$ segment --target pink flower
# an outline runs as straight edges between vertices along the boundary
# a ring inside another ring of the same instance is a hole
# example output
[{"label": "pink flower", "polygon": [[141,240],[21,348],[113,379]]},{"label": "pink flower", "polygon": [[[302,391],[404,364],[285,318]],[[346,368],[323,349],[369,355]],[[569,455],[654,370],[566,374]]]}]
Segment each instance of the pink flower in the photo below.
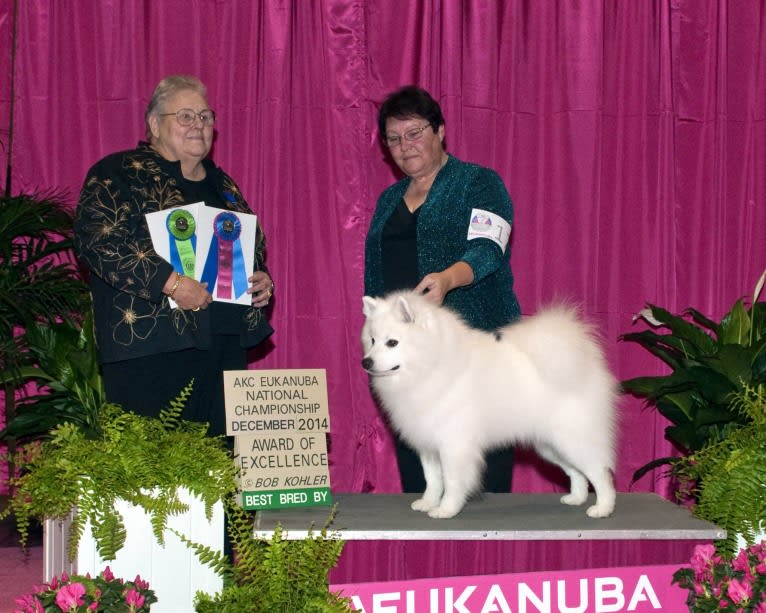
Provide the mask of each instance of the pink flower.
[{"label": "pink flower", "polygon": [[717,557],[715,554],[716,550],[714,545],[710,544],[696,545],[690,561],[691,568],[694,570],[695,578],[698,580],[709,576],[711,567],[716,561]]},{"label": "pink flower", "polygon": [[103,578],[108,582],[110,582],[114,580],[114,576],[109,566],[106,566],[102,574]]},{"label": "pink flower", "polygon": [[148,581],[142,580],[139,574],[135,578],[133,583],[134,583],[137,588],[141,590],[145,590],[149,588],[149,584]]},{"label": "pink flower", "polygon": [[44,611],[41,603],[34,594],[29,594],[15,599],[15,603],[22,606],[23,608],[15,610],[14,613],[43,613]]},{"label": "pink flower", "polygon": [[766,602],[762,602],[755,606],[756,607],[753,609],[753,613],[766,613]]},{"label": "pink flower", "polygon": [[131,588],[126,591],[124,595],[125,601],[128,606],[130,611],[135,611],[139,609],[143,606],[145,601],[145,597],[138,592],[135,588]]},{"label": "pink flower", "polygon": [[727,592],[727,594],[735,604],[738,604],[744,600],[750,600],[752,597],[752,585],[748,582],[733,578],[730,583]]},{"label": "pink flower", "polygon": [[734,570],[741,571],[749,571],[750,566],[750,562],[748,552],[744,549],[739,551],[737,556],[732,560],[731,565]]},{"label": "pink flower", "polygon": [[72,583],[67,585],[63,585],[56,594],[55,602],[62,612],[68,612],[79,606],[84,604],[83,596],[85,595],[86,589],[84,585],[80,583]]}]

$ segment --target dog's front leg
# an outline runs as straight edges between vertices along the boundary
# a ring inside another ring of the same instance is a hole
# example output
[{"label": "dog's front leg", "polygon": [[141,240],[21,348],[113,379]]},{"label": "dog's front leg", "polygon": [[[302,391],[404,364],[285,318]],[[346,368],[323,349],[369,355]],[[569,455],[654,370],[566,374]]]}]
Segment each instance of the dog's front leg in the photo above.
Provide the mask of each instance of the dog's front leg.
[{"label": "dog's front leg", "polygon": [[430,452],[420,452],[419,455],[426,483],[426,488],[423,496],[412,503],[411,509],[420,511],[427,512],[439,505],[440,500],[444,489],[441,463],[437,454]]},{"label": "dog's front leg", "polygon": [[484,466],[483,455],[475,449],[460,449],[451,447],[442,451],[440,457],[443,474],[444,492],[439,506],[431,509],[428,513],[431,518],[452,518],[461,511],[470,495],[474,493],[479,487],[481,476]]}]

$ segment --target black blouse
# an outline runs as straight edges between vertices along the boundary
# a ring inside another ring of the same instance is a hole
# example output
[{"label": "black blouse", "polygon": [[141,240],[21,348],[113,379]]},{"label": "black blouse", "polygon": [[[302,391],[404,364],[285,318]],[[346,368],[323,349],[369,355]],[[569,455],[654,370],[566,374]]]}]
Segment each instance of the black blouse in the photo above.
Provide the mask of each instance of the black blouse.
[{"label": "black blouse", "polygon": [[413,289],[420,280],[418,268],[417,235],[417,224],[420,207],[411,213],[402,198],[399,203],[385,224],[382,233],[382,274],[385,293],[401,289]]}]

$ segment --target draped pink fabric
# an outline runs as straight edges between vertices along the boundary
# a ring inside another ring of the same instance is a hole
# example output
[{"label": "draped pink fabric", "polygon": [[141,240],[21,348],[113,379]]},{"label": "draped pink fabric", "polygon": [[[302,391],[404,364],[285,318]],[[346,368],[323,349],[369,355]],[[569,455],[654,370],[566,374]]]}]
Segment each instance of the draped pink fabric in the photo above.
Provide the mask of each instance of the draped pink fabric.
[{"label": "draped pink fabric", "polygon": [[[766,262],[766,7],[756,0],[659,0],[643,2],[603,2],[412,0],[231,1],[211,0],[33,0],[15,1],[0,0],[0,178],[4,185],[9,162],[12,191],[64,189],[74,202],[87,167],[108,152],[132,147],[143,134],[143,112],[152,89],[162,76],[176,72],[194,73],[208,85],[211,104],[219,114],[213,158],[238,181],[268,235],[268,262],[276,283],[273,322],[276,332],[251,365],[255,368],[326,368],[332,421],[330,460],[332,487],[337,492],[394,492],[398,487],[390,437],[359,366],[364,236],[378,193],[396,177],[376,132],[376,106],[389,91],[412,81],[428,88],[444,108],[448,149],[458,157],[492,167],[504,178],[516,208],[511,260],[524,313],[557,298],[577,302],[602,331],[611,364],[619,378],[662,372],[656,359],[617,340],[620,334],[640,327],[631,318],[647,301],[678,312],[689,305],[717,318],[740,296],[750,294]],[[630,478],[636,467],[673,451],[663,436],[664,419],[628,397],[621,404],[617,489],[671,493],[659,472],[631,486]],[[516,491],[559,491],[564,478],[522,452],[513,476]]]}]

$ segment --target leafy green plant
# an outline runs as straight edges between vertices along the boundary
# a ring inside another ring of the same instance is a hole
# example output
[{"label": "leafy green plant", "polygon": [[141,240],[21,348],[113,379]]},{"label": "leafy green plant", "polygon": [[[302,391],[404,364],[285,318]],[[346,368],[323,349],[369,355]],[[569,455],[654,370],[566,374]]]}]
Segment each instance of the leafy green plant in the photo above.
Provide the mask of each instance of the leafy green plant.
[{"label": "leafy green plant", "polygon": [[74,558],[81,535],[89,521],[98,552],[104,560],[113,560],[125,541],[125,527],[115,504],[119,499],[140,507],[150,516],[154,537],[162,544],[169,515],[185,512],[189,507],[179,500],[179,489],[184,488],[201,499],[210,518],[215,503],[236,493],[236,468],[222,438],[208,437],[206,424],[185,421],[179,418],[192,389],[191,383],[155,419],[126,412],[117,405],[105,404],[99,408],[96,438],[73,423],[64,423],[53,429],[50,440],[43,441],[38,451],[23,468],[21,476],[13,480],[15,489],[8,508],[0,513],[0,517],[15,515],[22,543],[26,544],[31,519],[67,518],[72,514],[69,549],[70,556]]},{"label": "leafy green plant", "polygon": [[90,300],[87,286],[78,269],[72,248],[72,235],[73,217],[69,206],[57,195],[0,196],[0,371],[14,371],[18,366],[28,364],[25,341],[26,333],[40,323],[51,323],[62,320],[78,324]]},{"label": "leafy green plant", "polygon": [[[83,314],[89,311],[90,299],[87,285],[78,268],[72,247],[73,216],[69,206],[57,195],[24,194],[15,196],[5,195],[0,197],[0,387],[3,392],[3,412],[7,428],[0,432],[0,438],[8,447],[8,474],[14,474],[17,438],[13,431],[19,424],[14,424],[17,414],[16,404],[20,401],[28,410],[35,402],[27,397],[30,380],[24,370],[35,364],[38,355],[30,349],[30,341],[40,326],[56,325],[74,332],[79,329]],[[19,429],[26,430],[27,440],[47,434],[47,429],[30,429],[28,423]],[[49,405],[46,411],[49,416],[54,416]]]},{"label": "leafy green plant", "polygon": [[228,530],[235,554],[235,561],[199,545],[195,545],[179,534],[180,538],[196,550],[199,558],[224,577],[224,590],[213,596],[198,591],[195,600],[195,613],[346,613],[352,611],[349,599],[329,591],[328,573],[336,564],[344,545],[336,533],[328,532],[335,515],[335,508],[318,535],[310,529],[306,539],[286,540],[279,524],[269,540],[256,538],[253,533],[253,514],[242,509],[232,498],[224,503],[228,520]]},{"label": "leafy green plant", "polygon": [[[680,316],[651,304],[638,315],[654,327],[667,329],[665,333],[649,330],[621,335],[621,340],[638,344],[664,362],[671,370],[670,374],[632,378],[622,382],[623,391],[644,399],[670,421],[664,435],[685,455],[700,449],[709,443],[720,441],[734,428],[748,423],[749,417],[737,411],[732,405],[732,398],[748,386],[766,383],[766,303],[757,301],[766,277],[766,270],[758,281],[749,307],[741,297],[718,323],[691,307]],[[634,481],[656,466],[676,464],[678,457],[665,457],[654,460],[635,471]]]},{"label": "leafy green plant", "polygon": [[92,324],[92,315],[89,308],[81,325],[77,327],[67,322],[58,322],[31,327],[26,333],[26,346],[33,363],[20,367],[16,373],[0,373],[0,382],[14,385],[31,384],[27,390],[16,398],[15,414],[0,432],[0,439],[11,438],[21,442],[47,438],[54,427],[65,422],[76,424],[90,437],[98,437],[99,411],[105,401],[105,396],[102,379],[100,375]]},{"label": "leafy green plant", "polygon": [[766,477],[762,469],[766,464],[766,384],[755,387],[746,386],[736,397],[732,404],[732,409],[742,416],[746,424],[732,427],[723,439],[708,444],[701,449],[679,460],[674,470],[696,501],[691,511],[697,516],[714,523],[727,530],[727,538],[717,544],[718,549],[730,557],[738,550],[740,536],[749,544],[754,544],[757,536],[766,526]]}]

